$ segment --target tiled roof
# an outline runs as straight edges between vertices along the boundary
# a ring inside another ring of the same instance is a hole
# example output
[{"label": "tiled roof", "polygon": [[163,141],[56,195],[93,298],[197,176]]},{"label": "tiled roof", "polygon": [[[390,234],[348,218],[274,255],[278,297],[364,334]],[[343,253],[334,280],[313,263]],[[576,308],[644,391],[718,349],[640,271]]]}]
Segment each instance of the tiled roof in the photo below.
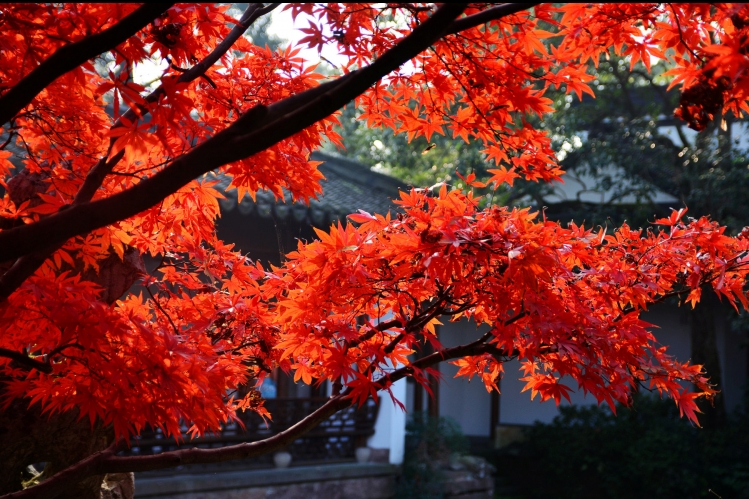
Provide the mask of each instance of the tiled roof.
[{"label": "tiled roof", "polygon": [[[311,201],[309,206],[302,203],[291,203],[291,195],[285,192],[285,202],[276,201],[272,193],[265,191],[256,192],[256,202],[246,195],[238,205],[236,189],[225,193],[227,199],[220,202],[223,211],[239,210],[243,215],[250,215],[279,220],[287,220],[293,218],[297,223],[305,220],[315,226],[325,226],[338,219],[342,220],[347,215],[360,209],[372,213],[384,213],[396,210],[391,200],[399,198],[398,192],[407,188],[405,184],[394,178],[372,171],[364,165],[347,159],[319,152],[313,152],[310,159],[323,162],[318,168],[325,177],[321,184],[323,192],[319,199]],[[219,177],[220,181],[216,188],[227,189],[230,179]]]}]

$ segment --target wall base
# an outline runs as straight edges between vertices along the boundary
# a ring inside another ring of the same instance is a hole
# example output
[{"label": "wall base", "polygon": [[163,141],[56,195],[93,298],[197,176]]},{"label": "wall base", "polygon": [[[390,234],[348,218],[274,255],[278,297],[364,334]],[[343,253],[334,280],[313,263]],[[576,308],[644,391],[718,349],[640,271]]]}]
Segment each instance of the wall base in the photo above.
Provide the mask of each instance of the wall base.
[{"label": "wall base", "polygon": [[193,474],[176,474],[169,476],[150,477],[145,474],[136,475],[135,494],[136,499],[282,499],[390,499],[394,496],[396,479],[400,469],[396,466],[378,463],[354,464],[347,463],[319,466],[294,467],[283,469],[269,469]]}]

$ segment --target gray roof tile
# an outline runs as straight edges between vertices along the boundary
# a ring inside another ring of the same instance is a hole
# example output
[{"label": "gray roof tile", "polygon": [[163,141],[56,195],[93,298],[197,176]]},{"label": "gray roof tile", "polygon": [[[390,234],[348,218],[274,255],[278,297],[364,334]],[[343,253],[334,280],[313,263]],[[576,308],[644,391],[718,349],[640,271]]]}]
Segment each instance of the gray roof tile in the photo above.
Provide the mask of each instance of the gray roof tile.
[{"label": "gray roof tile", "polygon": [[[408,188],[405,184],[396,179],[370,170],[364,165],[341,157],[314,151],[311,156],[312,160],[324,162],[318,167],[325,178],[321,183],[323,193],[318,200],[311,200],[309,207],[301,202],[291,203],[291,195],[284,190],[285,202],[277,201],[269,191],[258,191],[254,202],[247,194],[238,205],[236,190],[224,193],[227,199],[220,202],[223,212],[238,209],[241,214],[268,218],[272,215],[277,219],[283,220],[292,219],[298,223],[305,220],[313,225],[322,227],[337,219],[342,220],[347,215],[360,209],[372,213],[384,214],[390,211],[396,211],[396,207],[391,201],[399,197],[398,191]],[[230,182],[229,177],[218,175],[219,183],[216,187],[225,191]]]}]

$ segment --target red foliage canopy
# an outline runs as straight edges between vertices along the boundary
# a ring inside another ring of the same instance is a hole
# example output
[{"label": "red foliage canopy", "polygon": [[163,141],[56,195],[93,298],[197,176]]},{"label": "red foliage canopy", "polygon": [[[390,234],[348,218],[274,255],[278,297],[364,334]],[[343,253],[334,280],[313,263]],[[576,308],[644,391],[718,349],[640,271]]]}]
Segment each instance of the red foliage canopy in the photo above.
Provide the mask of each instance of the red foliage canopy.
[{"label": "red foliage canopy", "polygon": [[[480,211],[472,194],[448,189],[402,193],[398,218],[360,213],[296,250],[280,268],[263,268],[216,238],[214,224],[222,197],[210,172],[228,174],[240,197],[264,189],[306,200],[319,195],[322,176],[308,156],[325,139],[338,143],[335,111],[355,99],[369,125],[427,138],[436,133],[483,143],[487,157],[499,165],[487,183],[511,183],[515,177],[552,182],[562,175],[546,132],[525,118],[554,112],[545,93],[552,87],[592,96],[590,66],[612,52],[649,66],[652,57],[672,60],[672,85],[680,85],[684,96],[677,114],[697,127],[721,114],[749,112],[748,8],[743,5],[636,4],[504,5],[352,4],[294,4],[284,7],[309,20],[302,43],[315,49],[332,43],[346,59],[337,76],[322,77],[295,47],[276,52],[252,44],[242,33],[276,5],[251,4],[239,21],[229,16],[226,5],[21,4],[0,6],[0,117],[6,139],[0,154],[0,179],[5,193],[0,202],[0,372],[4,405],[23,398],[50,413],[77,409],[82,416],[112,425],[117,435],[128,438],[150,424],[178,434],[180,421],[189,421],[195,434],[217,429],[243,408],[266,414],[256,391],[239,400],[230,395],[241,385],[261,379],[278,365],[308,383],[331,379],[337,389],[329,404],[285,437],[244,451],[118,459],[109,451],[82,465],[73,474],[161,467],[179,462],[225,459],[273,449],[338,408],[363,399],[407,375],[425,383],[425,369],[443,359],[455,359],[463,376],[481,376],[488,389],[495,388],[505,359],[520,358],[527,390],[558,403],[571,389],[559,381],[564,375],[602,402],[626,402],[636,382],[644,382],[673,398],[687,417],[696,422],[694,398],[715,393],[700,367],[676,361],[657,343],[638,314],[649,305],[677,293],[694,305],[705,283],[730,302],[746,306],[747,240],[726,236],[722,227],[706,219],[685,221],[681,210],[646,232],[623,226],[611,233],[551,223],[526,210],[491,207]],[[433,325],[444,315],[491,326],[479,341],[446,350],[440,347]],[[134,65],[149,58],[170,63],[153,85],[133,82]],[[141,293],[123,295],[145,254],[161,263],[144,277]],[[422,342],[431,341],[439,352],[412,362],[408,356]]]}]

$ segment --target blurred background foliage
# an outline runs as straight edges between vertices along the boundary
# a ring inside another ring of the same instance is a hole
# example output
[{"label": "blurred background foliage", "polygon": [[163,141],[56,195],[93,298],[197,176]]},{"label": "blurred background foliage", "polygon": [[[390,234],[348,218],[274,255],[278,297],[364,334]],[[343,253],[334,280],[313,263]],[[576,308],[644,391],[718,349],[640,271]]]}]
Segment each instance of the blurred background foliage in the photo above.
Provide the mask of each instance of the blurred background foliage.
[{"label": "blurred background foliage", "polygon": [[443,417],[437,418],[418,412],[411,415],[406,427],[405,453],[402,473],[398,481],[395,499],[442,499],[444,495],[444,484],[445,476],[443,470],[450,460],[451,455],[467,453],[469,447],[468,440],[463,434],[459,425],[453,420]]},{"label": "blurred background foliage", "polygon": [[[594,71],[595,80],[590,84],[596,93],[596,99],[585,96],[582,101],[560,89],[550,89],[546,94],[559,112],[539,118],[527,117],[537,125],[548,130],[562,167],[572,175],[588,175],[594,179],[593,189],[607,191],[609,200],[605,203],[593,203],[574,200],[551,204],[544,199],[552,193],[552,185],[517,180],[513,188],[502,187],[496,192],[489,190],[487,202],[547,208],[547,215],[564,222],[571,219],[593,225],[618,224],[627,219],[632,226],[646,226],[653,217],[674,208],[689,207],[691,216],[710,215],[736,232],[749,223],[749,203],[744,200],[749,184],[748,153],[738,148],[740,136],[736,136],[735,118],[726,117],[725,125],[720,117],[699,133],[694,133],[672,115],[680,97],[677,90],[666,91],[668,81],[661,74],[667,69],[663,63],[655,64],[650,74],[639,64],[631,70],[624,59],[612,55]],[[423,136],[409,142],[405,134],[396,135],[390,130],[370,129],[357,119],[361,112],[351,105],[342,112],[340,130],[347,150],[335,152],[372,166],[373,170],[397,177],[416,187],[428,187],[443,181],[458,188],[464,185],[455,172],[465,175],[474,171],[479,178],[486,177],[486,170],[496,166],[485,162],[482,144],[435,134],[429,143]],[[658,206],[650,202],[656,189],[680,200],[673,206]],[[625,195],[636,202],[621,203]]]},{"label": "blurred background foliage", "polygon": [[662,499],[715,498],[749,498],[749,415],[745,405],[729,417],[727,424],[719,428],[703,429],[694,427],[679,417],[678,409],[672,402],[641,394],[635,397],[633,408],[619,407],[615,417],[607,407],[561,407],[559,416],[550,424],[538,424],[527,429],[525,441],[499,451],[493,451],[491,459],[518,492],[516,499],[539,499],[553,497],[563,499],[610,498],[614,499],[657,498]]}]

